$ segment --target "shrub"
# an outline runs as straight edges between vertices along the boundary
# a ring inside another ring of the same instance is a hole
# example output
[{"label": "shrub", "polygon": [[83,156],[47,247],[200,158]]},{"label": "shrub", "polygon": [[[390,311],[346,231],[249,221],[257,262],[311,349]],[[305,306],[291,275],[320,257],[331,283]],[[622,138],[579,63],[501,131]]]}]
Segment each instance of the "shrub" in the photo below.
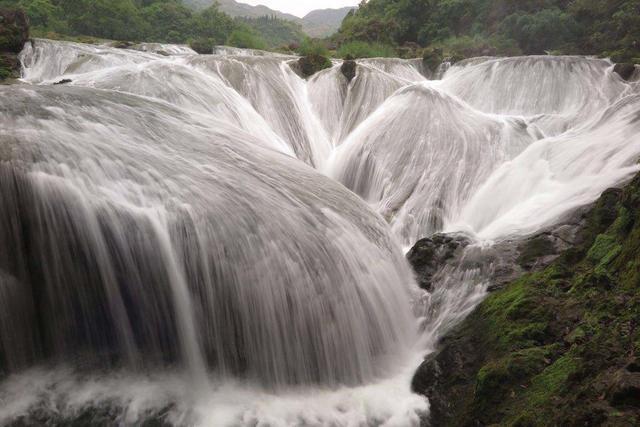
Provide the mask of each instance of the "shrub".
[{"label": "shrub", "polygon": [[480,35],[476,35],[472,37],[470,36],[450,37],[434,45],[435,47],[440,48],[444,53],[446,57],[467,58],[481,56],[516,56],[522,54],[515,41],[503,36],[484,37]]},{"label": "shrub", "polygon": [[204,38],[197,38],[199,39],[194,39],[189,42],[189,46],[195,51],[200,54],[211,54],[213,50],[214,42],[212,39]]},{"label": "shrub", "polygon": [[360,41],[353,41],[341,45],[337,52],[337,57],[346,58],[350,57],[355,59],[360,58],[385,57],[391,57],[396,56],[395,49],[390,46],[379,43],[371,43]]},{"label": "shrub", "polygon": [[320,56],[325,57],[329,56],[329,52],[325,45],[319,40],[309,38],[305,38],[300,44],[296,52],[301,56]]},{"label": "shrub", "polygon": [[266,49],[266,45],[263,40],[248,29],[236,29],[231,33],[227,39],[226,44],[230,46],[249,49]]}]

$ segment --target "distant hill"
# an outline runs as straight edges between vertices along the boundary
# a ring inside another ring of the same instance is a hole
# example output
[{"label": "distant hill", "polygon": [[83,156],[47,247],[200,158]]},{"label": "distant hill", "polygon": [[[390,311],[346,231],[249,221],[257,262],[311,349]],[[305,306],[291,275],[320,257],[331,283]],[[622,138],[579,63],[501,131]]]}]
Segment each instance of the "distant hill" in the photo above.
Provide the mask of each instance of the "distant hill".
[{"label": "distant hill", "polygon": [[[300,23],[301,19],[293,15],[274,10],[266,6],[260,5],[254,6],[238,2],[234,0],[216,0],[219,4],[219,9],[224,12],[233,17],[239,17],[258,18],[266,16],[274,16],[280,19],[284,19]],[[198,10],[206,8],[212,5],[216,1],[214,0],[183,0],[184,4]]]},{"label": "distant hill", "polygon": [[344,18],[350,11],[356,9],[356,7],[344,7],[346,8],[334,9],[329,9],[315,10],[306,15],[302,20],[303,21],[302,26],[306,33],[313,37],[326,37],[331,35],[339,29]]},{"label": "distant hill", "polygon": [[[293,15],[272,9],[262,5],[254,6],[238,2],[234,0],[217,0],[220,6],[220,10],[233,17],[260,18],[266,16],[274,16],[280,19],[288,20],[301,25],[304,32],[312,37],[325,37],[331,35],[337,31],[348,12],[355,8],[349,7],[338,9],[330,9],[316,10],[309,13],[304,18],[300,18]],[[198,10],[208,7],[213,4],[215,0],[183,0],[186,5]]]}]

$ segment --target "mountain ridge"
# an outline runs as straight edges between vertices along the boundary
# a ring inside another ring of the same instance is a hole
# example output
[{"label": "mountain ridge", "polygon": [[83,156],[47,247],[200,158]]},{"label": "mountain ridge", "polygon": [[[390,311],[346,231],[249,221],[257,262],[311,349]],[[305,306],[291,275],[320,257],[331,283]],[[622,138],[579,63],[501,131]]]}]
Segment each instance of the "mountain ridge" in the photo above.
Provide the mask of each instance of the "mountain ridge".
[{"label": "mountain ridge", "polygon": [[[314,10],[310,12],[302,18],[291,14],[269,8],[263,5],[250,5],[233,0],[218,0],[220,10],[225,13],[233,17],[239,17],[258,18],[266,16],[273,16],[300,24],[305,32],[312,37],[326,37],[336,32],[340,26],[345,16],[356,7],[347,7],[336,9],[327,8]],[[202,10],[214,4],[215,0],[184,0],[184,4],[196,10]]]}]

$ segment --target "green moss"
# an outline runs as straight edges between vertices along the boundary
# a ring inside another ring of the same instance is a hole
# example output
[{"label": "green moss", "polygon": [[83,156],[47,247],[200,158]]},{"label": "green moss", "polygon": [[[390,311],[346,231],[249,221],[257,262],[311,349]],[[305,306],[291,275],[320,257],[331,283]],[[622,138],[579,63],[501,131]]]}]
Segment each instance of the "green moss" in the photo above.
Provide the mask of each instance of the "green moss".
[{"label": "green moss", "polygon": [[554,348],[550,347],[534,347],[513,352],[500,359],[492,361],[483,366],[478,373],[476,385],[476,395],[480,397],[486,394],[493,396],[506,386],[508,387],[512,385],[514,381],[518,381],[526,378],[531,375],[541,371],[545,367],[549,357],[553,354]]},{"label": "green moss", "polygon": [[578,359],[575,359],[570,356],[566,356],[560,358],[538,375],[532,379],[531,388],[527,391],[526,395],[529,407],[536,407],[541,406],[560,394],[563,388],[568,388],[568,382],[572,375],[578,372],[580,365]]},{"label": "green moss", "polygon": [[602,234],[597,237],[595,242],[587,254],[587,258],[596,265],[602,267],[608,265],[621,251],[621,247],[614,236]]}]

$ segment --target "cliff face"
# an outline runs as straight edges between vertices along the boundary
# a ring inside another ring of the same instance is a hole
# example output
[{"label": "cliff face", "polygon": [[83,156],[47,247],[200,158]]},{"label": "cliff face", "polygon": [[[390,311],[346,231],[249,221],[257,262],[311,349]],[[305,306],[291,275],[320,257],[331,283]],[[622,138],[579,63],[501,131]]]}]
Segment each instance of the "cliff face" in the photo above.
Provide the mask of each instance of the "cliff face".
[{"label": "cliff face", "polygon": [[20,64],[17,56],[20,52],[29,38],[29,28],[27,15],[21,10],[4,9],[0,8],[0,82],[7,79],[19,77]]},{"label": "cliff face", "polygon": [[416,373],[413,383],[414,390],[429,397],[432,404],[430,426],[503,425],[535,426],[562,425],[640,425],[640,209],[640,175],[622,190],[607,190],[585,216],[578,232],[575,246],[565,250],[546,267],[523,275],[492,294],[460,325],[441,342],[440,351],[428,357]]}]

